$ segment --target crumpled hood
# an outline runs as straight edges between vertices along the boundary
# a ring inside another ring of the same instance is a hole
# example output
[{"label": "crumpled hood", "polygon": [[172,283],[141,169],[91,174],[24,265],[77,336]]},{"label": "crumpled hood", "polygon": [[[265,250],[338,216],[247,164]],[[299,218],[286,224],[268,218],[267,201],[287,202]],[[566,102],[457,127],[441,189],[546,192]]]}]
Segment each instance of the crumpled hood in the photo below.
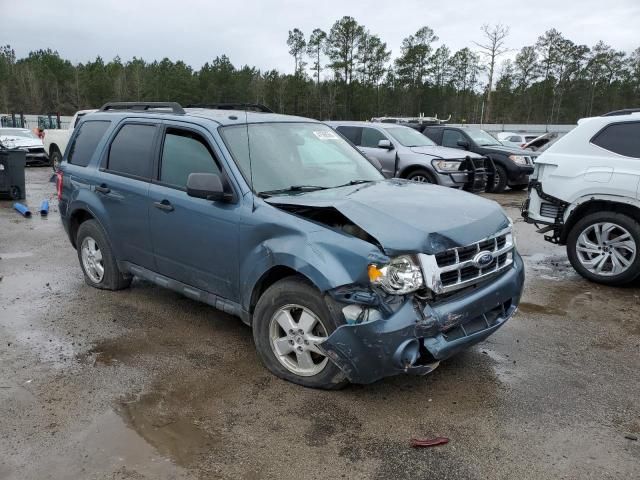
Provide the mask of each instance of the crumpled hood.
[{"label": "crumpled hood", "polygon": [[0,135],[0,140],[4,145],[12,148],[15,147],[17,148],[22,147],[43,147],[43,142],[39,139],[34,139],[12,135]]},{"label": "crumpled hood", "polygon": [[423,154],[442,159],[459,159],[468,156],[471,158],[479,158],[482,156],[475,153],[458,149],[433,145],[435,146],[430,146],[410,147],[410,150],[415,153]]},{"label": "crumpled hood", "polygon": [[402,253],[423,253],[434,254],[450,248],[467,245],[483,239],[507,227],[510,223],[501,208],[496,202],[465,192],[429,184],[422,184],[399,179],[390,179],[378,182],[291,195],[283,195],[266,198],[266,202],[272,205],[330,208],[334,208],[377,240],[388,255],[396,255]]}]

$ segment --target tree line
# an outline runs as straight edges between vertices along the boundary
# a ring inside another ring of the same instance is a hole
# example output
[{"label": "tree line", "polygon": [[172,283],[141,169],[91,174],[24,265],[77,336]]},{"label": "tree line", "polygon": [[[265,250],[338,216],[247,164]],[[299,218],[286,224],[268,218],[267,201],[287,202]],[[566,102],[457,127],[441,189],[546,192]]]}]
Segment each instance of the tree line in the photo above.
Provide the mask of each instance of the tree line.
[{"label": "tree line", "polygon": [[366,119],[376,116],[451,116],[451,122],[482,123],[574,123],[579,118],[621,108],[640,106],[640,46],[631,52],[620,51],[600,41],[591,47],[575,43],[553,28],[545,32],[532,44],[510,52],[506,47],[510,28],[503,25],[483,25],[472,46],[453,51],[441,42],[433,30],[426,25],[403,40],[396,57],[382,39],[351,17],[345,16],[335,22],[327,32],[317,27],[308,36],[297,27],[289,31],[285,42],[293,64],[293,74],[247,66],[236,67],[224,53],[196,70],[182,61],[173,61],[167,58],[150,62],[137,57],[124,61],[118,57],[106,62],[99,56],[92,62],[73,64],[51,49],[32,51],[24,58],[17,58],[10,45],[0,47],[0,112],[53,113],[70,114],[79,109],[98,107],[108,101],[176,101],[184,105],[197,103],[236,102],[262,103],[279,112],[323,119]]}]

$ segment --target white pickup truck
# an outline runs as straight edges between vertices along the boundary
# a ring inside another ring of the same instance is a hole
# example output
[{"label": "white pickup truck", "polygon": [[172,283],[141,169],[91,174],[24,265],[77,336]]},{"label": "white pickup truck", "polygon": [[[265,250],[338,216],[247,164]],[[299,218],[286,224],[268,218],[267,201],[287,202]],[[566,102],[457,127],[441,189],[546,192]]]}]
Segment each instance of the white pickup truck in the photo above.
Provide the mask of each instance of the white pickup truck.
[{"label": "white pickup truck", "polygon": [[66,129],[48,129],[44,130],[44,137],[43,141],[45,150],[48,154],[52,166],[55,172],[56,171],[61,161],[71,135],[79,121],[84,115],[98,111],[94,109],[95,110],[81,110],[75,113],[69,125]]}]

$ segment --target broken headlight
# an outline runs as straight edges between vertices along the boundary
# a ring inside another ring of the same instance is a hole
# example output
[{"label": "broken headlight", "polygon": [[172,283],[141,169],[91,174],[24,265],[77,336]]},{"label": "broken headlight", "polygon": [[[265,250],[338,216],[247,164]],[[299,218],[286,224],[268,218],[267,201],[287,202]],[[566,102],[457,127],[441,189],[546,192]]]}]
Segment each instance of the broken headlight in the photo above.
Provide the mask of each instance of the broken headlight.
[{"label": "broken headlight", "polygon": [[413,292],[421,288],[424,284],[421,268],[411,257],[406,255],[394,258],[386,265],[381,267],[371,264],[368,269],[369,278],[372,284],[379,285],[388,293],[393,294],[402,295]]}]

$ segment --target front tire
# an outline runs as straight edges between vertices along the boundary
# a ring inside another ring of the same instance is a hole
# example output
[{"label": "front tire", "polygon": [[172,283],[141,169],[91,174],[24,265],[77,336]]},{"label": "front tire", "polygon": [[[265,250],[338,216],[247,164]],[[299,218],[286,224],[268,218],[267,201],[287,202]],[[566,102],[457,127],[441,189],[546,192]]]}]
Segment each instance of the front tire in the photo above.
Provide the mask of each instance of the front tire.
[{"label": "front tire", "polygon": [[129,287],[132,280],[131,276],[122,274],[119,269],[106,235],[99,223],[95,220],[87,220],[80,225],[76,238],[77,253],[86,283],[95,288],[110,290],[119,290]]},{"label": "front tire", "polygon": [[487,192],[494,193],[503,193],[507,186],[508,181],[506,169],[499,165],[495,165],[495,169],[494,185],[487,185]]},{"label": "front tire", "polygon": [[420,183],[438,184],[434,177],[432,173],[424,169],[418,169],[411,172],[407,177],[408,180]]},{"label": "front tire", "polygon": [[306,387],[326,389],[336,389],[345,386],[348,382],[341,370],[316,347],[338,327],[331,315],[320,292],[300,277],[289,277],[275,283],[265,291],[257,303],[253,317],[253,336],[258,355],[265,367],[278,377]]},{"label": "front tire", "polygon": [[588,215],[576,223],[571,230],[567,238],[567,253],[570,261],[575,270],[588,280],[607,285],[618,286],[633,282],[640,274],[640,255],[638,251],[640,244],[640,224],[631,217],[620,213],[606,212],[599,212]]}]

